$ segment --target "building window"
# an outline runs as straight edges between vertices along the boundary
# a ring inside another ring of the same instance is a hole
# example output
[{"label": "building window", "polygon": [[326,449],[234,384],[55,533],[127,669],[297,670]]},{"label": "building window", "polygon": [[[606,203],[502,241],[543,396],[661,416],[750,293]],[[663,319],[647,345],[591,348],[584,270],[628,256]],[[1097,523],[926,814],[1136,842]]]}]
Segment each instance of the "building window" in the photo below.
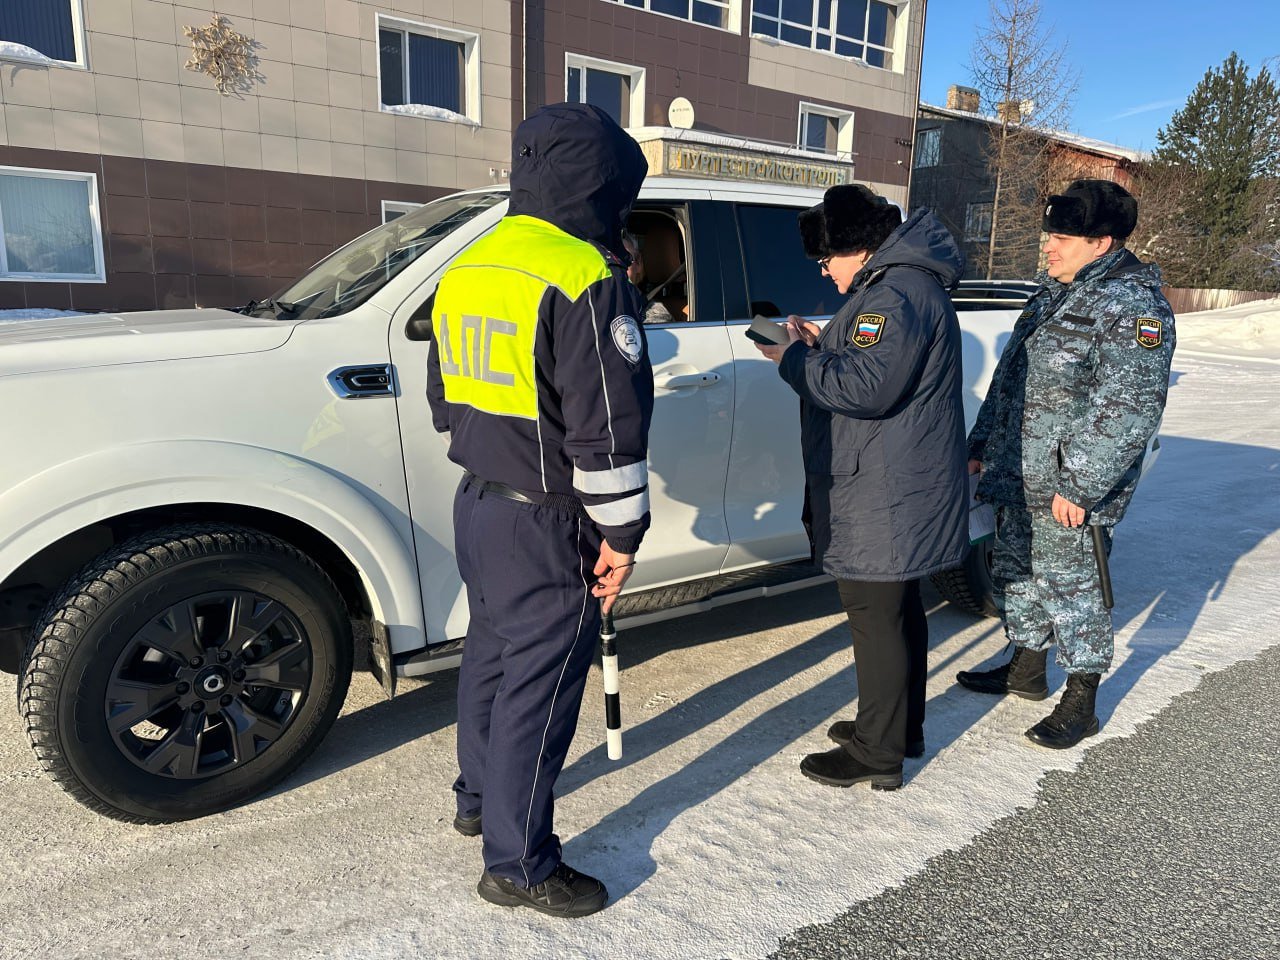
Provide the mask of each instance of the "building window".
[{"label": "building window", "polygon": [[81,282],[105,280],[103,253],[95,174],[8,167],[0,167],[0,280]]},{"label": "building window", "polygon": [[387,223],[404,215],[420,208],[423,204],[389,200],[381,201],[382,222]]},{"label": "building window", "polygon": [[802,103],[800,109],[798,144],[804,149],[827,154],[851,156],[853,151],[853,113],[819,105]]},{"label": "building window", "polygon": [[934,167],[940,165],[941,153],[941,128],[932,128],[925,130],[918,130],[916,140],[914,159],[914,168]]},{"label": "building window", "polygon": [[574,54],[566,54],[566,99],[570,102],[590,103],[605,111],[622,127],[643,124],[645,69],[586,57]]},{"label": "building window", "polygon": [[632,7],[683,20],[727,30],[738,30],[737,4],[736,0],[607,0]]},{"label": "building window", "polygon": [[897,3],[878,0],[753,0],[751,30],[754,35],[775,39],[781,42],[814,49],[861,61],[878,68],[893,69],[895,38],[900,11]]},{"label": "building window", "polygon": [[0,5],[0,58],[34,61],[56,61],[84,66],[85,62],[81,0],[1,0]]},{"label": "building window", "polygon": [[993,203],[989,202],[981,202],[977,203],[969,203],[966,208],[965,229],[965,238],[969,241],[989,241],[991,234]]},{"label": "building window", "polygon": [[479,65],[479,39],[477,35],[440,27],[409,22],[379,15],[378,19],[379,81],[381,110],[389,112],[421,116],[436,119],[480,123]]}]

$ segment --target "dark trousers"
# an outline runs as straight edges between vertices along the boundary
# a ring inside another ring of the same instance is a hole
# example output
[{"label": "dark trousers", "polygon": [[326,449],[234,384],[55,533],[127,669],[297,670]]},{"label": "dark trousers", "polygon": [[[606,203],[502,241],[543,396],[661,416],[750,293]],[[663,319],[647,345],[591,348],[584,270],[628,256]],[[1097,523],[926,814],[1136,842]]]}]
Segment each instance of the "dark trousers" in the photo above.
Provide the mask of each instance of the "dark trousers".
[{"label": "dark trousers", "polygon": [[859,696],[854,738],[846,747],[855,758],[875,769],[890,769],[901,765],[908,740],[923,739],[928,628],[918,582],[879,582],[840,580],[836,581],[853,639]]},{"label": "dark trousers", "polygon": [[459,679],[457,752],[460,774],[454,786],[459,813],[466,817],[483,814],[483,860],[489,872],[528,887],[544,881],[561,861],[561,844],[553,829],[553,789],[574,734],[600,622],[598,602],[589,593],[602,540],[589,519],[551,507],[517,502],[482,490],[475,479],[465,479],[457,491],[454,510],[456,557],[468,594],[470,620]]}]

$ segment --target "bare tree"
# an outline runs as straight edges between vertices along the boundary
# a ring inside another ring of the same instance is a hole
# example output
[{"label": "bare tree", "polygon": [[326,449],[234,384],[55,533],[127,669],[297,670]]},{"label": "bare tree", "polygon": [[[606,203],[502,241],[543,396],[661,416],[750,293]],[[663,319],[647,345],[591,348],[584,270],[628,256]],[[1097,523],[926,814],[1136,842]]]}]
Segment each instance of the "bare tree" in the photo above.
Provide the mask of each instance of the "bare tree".
[{"label": "bare tree", "polygon": [[989,0],[989,15],[972,48],[970,71],[986,112],[993,118],[987,153],[988,165],[994,184],[986,269],[988,280],[1003,271],[1015,275],[1034,269],[1038,256],[1041,212],[1046,191],[1051,143],[1045,132],[1064,129],[1069,116],[1078,78],[1065,62],[1066,47],[1055,42],[1052,32],[1042,24],[1042,0]]}]

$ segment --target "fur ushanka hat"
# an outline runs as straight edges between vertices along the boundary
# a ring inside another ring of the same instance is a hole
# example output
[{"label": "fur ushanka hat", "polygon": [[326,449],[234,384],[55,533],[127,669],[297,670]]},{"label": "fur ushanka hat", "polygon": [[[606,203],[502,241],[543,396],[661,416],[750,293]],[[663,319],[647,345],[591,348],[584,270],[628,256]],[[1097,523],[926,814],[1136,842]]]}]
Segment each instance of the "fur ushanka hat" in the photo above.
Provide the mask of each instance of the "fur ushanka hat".
[{"label": "fur ushanka hat", "polygon": [[1112,181],[1097,179],[1075,180],[1061,195],[1050,196],[1045,210],[1042,227],[1045,232],[1072,236],[1091,237],[1111,237],[1123,242],[1133,232],[1137,221],[1137,202],[1127,190]]},{"label": "fur ushanka hat", "polygon": [[817,261],[833,255],[850,253],[862,250],[876,250],[903,221],[898,208],[863,185],[837,185],[826,190],[823,202],[799,213],[798,223],[806,256]]}]

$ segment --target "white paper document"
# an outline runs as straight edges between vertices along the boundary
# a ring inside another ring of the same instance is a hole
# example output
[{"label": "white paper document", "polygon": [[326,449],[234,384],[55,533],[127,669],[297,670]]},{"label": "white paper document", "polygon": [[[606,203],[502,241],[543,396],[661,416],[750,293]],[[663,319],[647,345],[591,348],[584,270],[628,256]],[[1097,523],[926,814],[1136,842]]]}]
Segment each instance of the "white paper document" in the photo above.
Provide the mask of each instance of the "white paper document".
[{"label": "white paper document", "polygon": [[984,539],[995,535],[995,517],[993,508],[988,504],[976,501],[976,491],[981,474],[976,473],[969,476],[969,533],[971,544],[975,544]]}]

